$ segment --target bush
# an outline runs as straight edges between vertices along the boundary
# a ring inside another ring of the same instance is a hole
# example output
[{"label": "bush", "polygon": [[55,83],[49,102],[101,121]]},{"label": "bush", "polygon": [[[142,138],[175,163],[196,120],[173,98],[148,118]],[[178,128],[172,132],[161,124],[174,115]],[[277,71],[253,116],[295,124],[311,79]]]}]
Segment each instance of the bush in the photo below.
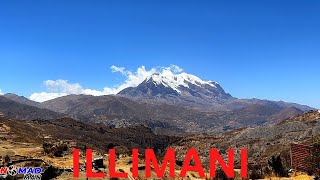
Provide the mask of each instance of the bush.
[{"label": "bush", "polygon": [[63,157],[63,153],[67,151],[68,151],[68,147],[67,144],[63,144],[55,145],[49,143],[45,143],[44,142],[43,147],[45,154],[52,155],[55,157]]},{"label": "bush", "polygon": [[284,167],[283,166],[282,161],[280,156],[274,157],[276,156],[272,156],[272,159],[269,161],[268,162],[269,165],[273,170],[277,176],[284,177],[288,177],[288,173],[286,172]]},{"label": "bush", "polygon": [[318,143],[319,144],[314,144],[310,150],[310,157],[306,159],[306,163],[310,164],[309,165],[307,170],[309,174],[315,175],[318,178],[320,178],[320,144]]}]

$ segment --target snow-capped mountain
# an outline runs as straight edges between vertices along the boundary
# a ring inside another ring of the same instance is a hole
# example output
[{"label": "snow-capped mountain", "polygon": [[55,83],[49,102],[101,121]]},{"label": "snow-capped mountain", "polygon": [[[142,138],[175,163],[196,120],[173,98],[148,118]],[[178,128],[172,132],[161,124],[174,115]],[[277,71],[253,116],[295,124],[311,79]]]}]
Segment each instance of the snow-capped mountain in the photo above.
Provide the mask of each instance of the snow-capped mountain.
[{"label": "snow-capped mountain", "polygon": [[147,77],[146,81],[151,81],[156,85],[161,85],[161,84],[167,87],[169,87],[179,93],[181,93],[183,92],[179,89],[182,87],[189,88],[189,85],[195,85],[200,87],[206,85],[210,86],[214,88],[217,88],[217,83],[210,81],[205,81],[200,79],[199,77],[185,73],[175,74],[170,73],[166,74],[156,73],[154,74],[152,74],[148,79]]},{"label": "snow-capped mountain", "polygon": [[310,107],[293,103],[289,103],[280,101],[279,102],[266,100],[252,99],[238,99],[225,92],[223,88],[217,82],[203,80],[195,75],[188,74],[184,72],[177,74],[167,71],[159,73],[154,73],[148,77],[136,87],[129,87],[119,92],[118,95],[142,102],[159,102],[177,105],[184,107],[189,107],[207,111],[231,111],[257,105],[269,108],[283,109],[284,108],[295,107],[304,111],[312,109]]},{"label": "snow-capped mountain", "polygon": [[121,95],[133,98],[144,98],[162,100],[168,100],[175,103],[180,102],[195,103],[201,105],[224,102],[230,100],[234,99],[230,94],[226,93],[223,89],[218,83],[211,81],[205,81],[194,75],[188,74],[183,72],[179,74],[167,73],[155,73],[148,77],[140,84],[136,87],[130,87],[123,90],[118,94]]}]

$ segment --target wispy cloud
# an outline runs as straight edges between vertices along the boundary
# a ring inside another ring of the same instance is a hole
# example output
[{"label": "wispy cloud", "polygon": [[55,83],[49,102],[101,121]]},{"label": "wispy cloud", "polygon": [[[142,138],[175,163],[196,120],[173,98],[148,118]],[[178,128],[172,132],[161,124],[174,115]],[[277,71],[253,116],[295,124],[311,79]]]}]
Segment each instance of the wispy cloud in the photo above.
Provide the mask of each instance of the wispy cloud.
[{"label": "wispy cloud", "polygon": [[35,101],[42,102],[50,100],[58,97],[65,96],[71,94],[83,94],[97,96],[103,95],[116,94],[122,90],[128,87],[136,87],[147,78],[151,76],[152,74],[156,73],[160,73],[164,74],[170,72],[175,74],[180,73],[184,70],[178,66],[174,65],[167,67],[158,67],[152,68],[148,70],[143,66],[139,67],[135,72],[130,71],[125,69],[125,67],[118,67],[113,64],[110,68],[113,73],[119,73],[126,77],[125,81],[119,85],[112,87],[107,86],[100,90],[90,89],[82,87],[79,83],[71,83],[66,80],[61,79],[55,80],[48,80],[44,81],[44,85],[47,89],[46,92],[39,92],[33,93],[30,97],[30,99]]}]

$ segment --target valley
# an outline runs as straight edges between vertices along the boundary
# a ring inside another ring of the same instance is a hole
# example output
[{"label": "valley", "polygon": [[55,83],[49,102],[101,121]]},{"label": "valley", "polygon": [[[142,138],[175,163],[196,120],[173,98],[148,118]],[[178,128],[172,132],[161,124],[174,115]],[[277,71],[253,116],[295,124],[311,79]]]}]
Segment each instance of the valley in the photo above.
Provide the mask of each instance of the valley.
[{"label": "valley", "polygon": [[[129,173],[129,179],[131,179],[131,150],[136,148],[141,152],[151,147],[159,158],[163,157],[167,149],[172,148],[176,151],[176,171],[177,177],[181,171],[183,161],[188,150],[193,148],[197,149],[201,161],[207,172],[210,159],[209,149],[217,148],[223,159],[227,160],[226,151],[232,147],[235,151],[235,159],[236,179],[241,179],[239,172],[241,166],[239,153],[241,149],[248,149],[248,177],[255,179],[279,176],[286,176],[311,178],[311,176],[296,174],[288,174],[291,168],[290,149],[292,144],[315,144],[320,142],[320,112],[311,107],[289,102],[254,99],[238,99],[225,92],[219,84],[212,81],[204,81],[194,75],[184,74],[163,77],[159,74],[155,74],[144,80],[138,87],[128,87],[116,95],[95,96],[79,94],[71,94],[40,103],[32,101],[27,98],[13,94],[6,94],[0,97],[0,138],[1,144],[0,151],[3,157],[10,157],[10,161],[4,163],[24,162],[21,164],[35,164],[44,168],[43,176],[52,179],[71,179],[73,171],[73,149],[79,149],[81,153],[80,163],[82,168],[80,172],[80,179],[85,177],[84,166],[84,153],[86,149],[93,149],[93,158],[103,158],[104,168],[95,168],[95,171],[107,172],[108,166],[108,149],[115,149],[117,153],[117,170]],[[145,179],[144,158],[139,156],[141,172],[138,179]],[[200,179],[198,173],[188,172],[186,179]],[[273,163],[281,163],[282,170],[280,175],[274,168]],[[218,168],[217,173],[218,178],[225,178],[224,172]],[[169,178],[166,170],[165,179]],[[152,177],[157,178],[153,171]]]}]

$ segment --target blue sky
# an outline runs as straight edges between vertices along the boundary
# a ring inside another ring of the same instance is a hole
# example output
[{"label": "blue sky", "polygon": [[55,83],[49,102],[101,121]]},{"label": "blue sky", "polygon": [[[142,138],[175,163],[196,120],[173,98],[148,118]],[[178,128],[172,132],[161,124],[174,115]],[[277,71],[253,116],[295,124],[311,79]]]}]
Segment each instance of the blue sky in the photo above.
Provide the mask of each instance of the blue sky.
[{"label": "blue sky", "polygon": [[316,0],[301,1],[291,0],[228,1],[224,0],[196,1],[183,0],[174,1],[170,0],[138,1],[89,1],[77,0],[19,1],[0,1],[0,87],[3,93],[12,92],[29,97],[32,93],[49,91],[43,82],[47,80],[67,79],[69,83],[78,83],[84,88],[101,90],[105,87],[112,87],[123,83],[126,77],[118,73],[113,73],[110,68],[113,65],[132,71],[143,65],[148,69],[155,67],[166,67],[173,64],[183,68],[185,72],[196,75],[203,79],[216,81],[220,83],[223,88],[234,96],[242,98],[258,98],[291,101],[309,105],[320,108],[320,85],[319,81],[320,57],[320,1]]}]

